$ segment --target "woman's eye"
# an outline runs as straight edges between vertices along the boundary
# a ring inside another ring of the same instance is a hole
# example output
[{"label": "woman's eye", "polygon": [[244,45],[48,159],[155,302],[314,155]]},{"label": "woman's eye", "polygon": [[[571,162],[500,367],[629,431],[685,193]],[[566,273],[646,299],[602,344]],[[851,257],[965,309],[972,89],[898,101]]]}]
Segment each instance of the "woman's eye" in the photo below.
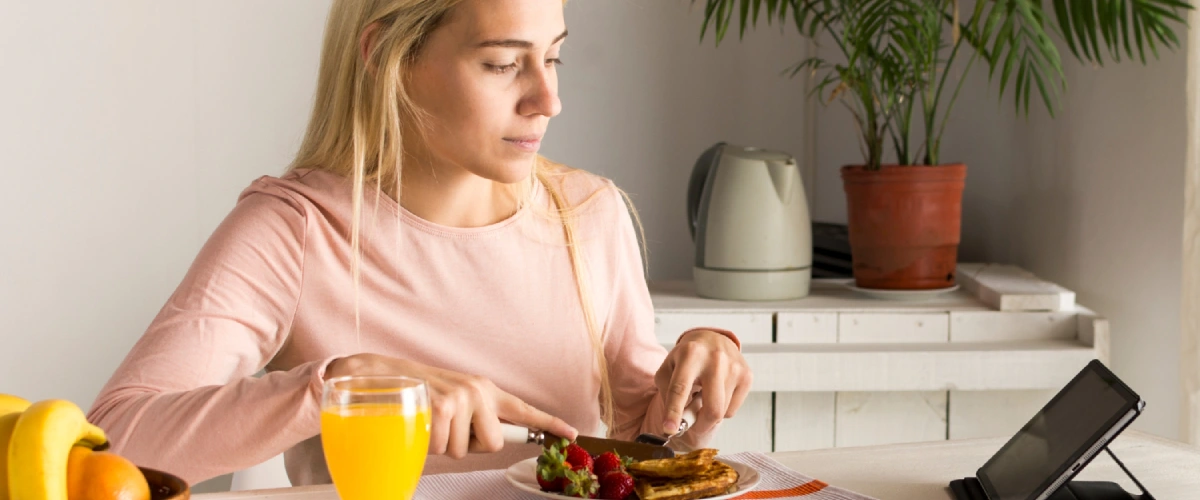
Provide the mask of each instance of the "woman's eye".
[{"label": "woman's eye", "polygon": [[485,68],[489,71],[498,74],[503,74],[515,69],[517,68],[517,63],[514,62],[509,64],[501,65],[492,64],[488,63],[484,63]]},{"label": "woman's eye", "polygon": [[563,62],[561,58],[550,58],[546,60],[546,65],[549,66],[560,66],[564,63]]}]

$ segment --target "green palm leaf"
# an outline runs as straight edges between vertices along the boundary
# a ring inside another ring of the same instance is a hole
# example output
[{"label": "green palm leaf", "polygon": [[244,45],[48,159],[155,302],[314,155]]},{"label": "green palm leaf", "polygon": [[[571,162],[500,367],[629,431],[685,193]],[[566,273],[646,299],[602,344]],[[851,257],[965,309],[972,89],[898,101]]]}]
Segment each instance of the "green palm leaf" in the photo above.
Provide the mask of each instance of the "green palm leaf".
[{"label": "green palm leaf", "polygon": [[[1138,58],[1143,64],[1147,62],[1145,50],[1148,46],[1156,59],[1158,44],[1172,49],[1180,47],[1180,42],[1170,23],[1186,24],[1181,12],[1192,8],[1188,2],[1181,0],[1052,0],[1058,24],[1068,46],[1078,59],[1103,65],[1105,52],[1115,61],[1119,61],[1123,53],[1130,58]],[[1097,37],[1097,32],[1101,35],[1103,44]],[[1134,30],[1131,37],[1130,26]]]},{"label": "green palm leaf", "polygon": [[824,101],[840,100],[852,113],[860,134],[868,166],[877,168],[887,136],[903,162],[920,160],[909,153],[909,136],[914,104],[920,98],[925,130],[925,160],[936,163],[941,134],[964,80],[962,74],[943,108],[943,93],[956,58],[960,53],[969,58],[965,73],[977,58],[987,63],[989,80],[998,85],[1000,99],[1011,88],[1017,111],[1028,114],[1034,91],[1051,114],[1066,85],[1062,56],[1050,34],[1060,36],[1075,59],[1103,66],[1106,58],[1119,62],[1123,56],[1146,63],[1148,53],[1157,58],[1159,46],[1172,50],[1182,46],[1174,27],[1186,24],[1183,14],[1192,8],[1186,0],[978,0],[967,19],[960,19],[959,0],[692,0],[693,5],[703,1],[705,15],[700,34],[701,41],[711,32],[718,46],[735,22],[740,39],[761,20],[769,24],[791,22],[803,36],[815,39],[825,33],[840,54],[836,64],[821,57],[808,59],[783,71],[793,77],[809,71],[816,78],[813,90]]}]

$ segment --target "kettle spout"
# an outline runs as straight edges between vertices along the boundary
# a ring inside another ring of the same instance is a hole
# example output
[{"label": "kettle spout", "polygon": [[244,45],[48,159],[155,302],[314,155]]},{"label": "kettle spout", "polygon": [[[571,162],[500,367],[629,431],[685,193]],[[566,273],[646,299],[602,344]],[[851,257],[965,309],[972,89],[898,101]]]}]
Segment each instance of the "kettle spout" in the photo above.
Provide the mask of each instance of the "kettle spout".
[{"label": "kettle spout", "polygon": [[789,203],[795,182],[797,182],[799,174],[799,168],[793,159],[785,162],[781,161],[769,161],[767,165],[769,174],[776,192],[781,203],[785,204]]}]

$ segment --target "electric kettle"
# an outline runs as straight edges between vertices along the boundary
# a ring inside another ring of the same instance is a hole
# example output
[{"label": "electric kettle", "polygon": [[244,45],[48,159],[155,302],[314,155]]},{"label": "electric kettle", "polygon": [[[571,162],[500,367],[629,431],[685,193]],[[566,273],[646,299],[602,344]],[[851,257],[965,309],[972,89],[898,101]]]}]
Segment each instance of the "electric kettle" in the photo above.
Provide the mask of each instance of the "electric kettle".
[{"label": "electric kettle", "polygon": [[703,297],[734,300],[778,300],[799,298],[808,295],[811,281],[812,251],[811,221],[799,168],[794,158],[786,153],[719,142],[706,150],[696,162],[688,184],[688,217],[695,248],[693,275],[697,293]]}]

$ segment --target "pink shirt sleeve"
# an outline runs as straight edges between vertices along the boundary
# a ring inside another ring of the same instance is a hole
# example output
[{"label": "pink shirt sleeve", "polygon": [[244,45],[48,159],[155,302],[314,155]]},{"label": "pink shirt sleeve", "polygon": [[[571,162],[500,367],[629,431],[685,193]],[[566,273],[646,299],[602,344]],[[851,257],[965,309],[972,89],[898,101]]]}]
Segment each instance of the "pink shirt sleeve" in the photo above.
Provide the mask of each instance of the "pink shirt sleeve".
[{"label": "pink shirt sleeve", "polygon": [[[619,192],[612,189],[619,205],[615,244],[619,253],[607,332],[611,336],[606,348],[615,404],[615,438],[631,440],[642,432],[661,435],[666,412],[664,402],[653,380],[668,353],[655,336],[654,313],[642,262],[642,256],[632,219]],[[715,433],[715,429],[705,434],[686,432],[671,441],[689,449],[705,446]]]},{"label": "pink shirt sleeve", "polygon": [[302,208],[283,191],[246,195],[210,237],[177,289],[103,389],[88,414],[88,419],[108,432],[114,450],[142,466],[169,471],[193,483],[258,464],[319,432],[319,393],[326,360],[307,363],[290,370],[253,377],[276,354],[286,340],[297,305],[303,270],[306,221]]}]

